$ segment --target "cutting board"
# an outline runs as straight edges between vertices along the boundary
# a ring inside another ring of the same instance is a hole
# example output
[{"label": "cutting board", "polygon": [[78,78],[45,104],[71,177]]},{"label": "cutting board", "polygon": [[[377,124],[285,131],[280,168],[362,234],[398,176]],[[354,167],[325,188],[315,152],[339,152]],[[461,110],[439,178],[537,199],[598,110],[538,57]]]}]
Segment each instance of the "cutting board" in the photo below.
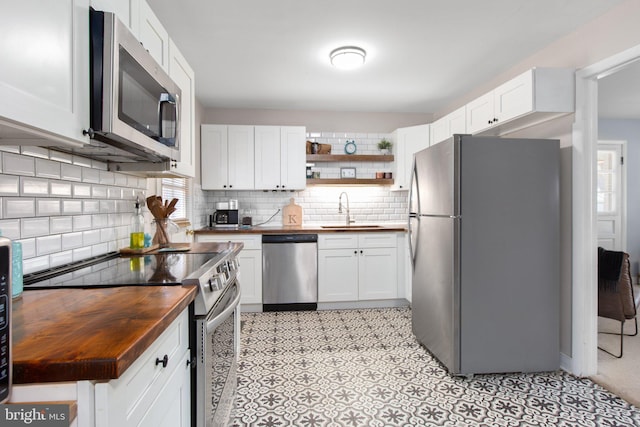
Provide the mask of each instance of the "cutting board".
[{"label": "cutting board", "polygon": [[283,226],[299,227],[302,226],[302,207],[295,204],[295,199],[291,197],[290,203],[283,208]]}]

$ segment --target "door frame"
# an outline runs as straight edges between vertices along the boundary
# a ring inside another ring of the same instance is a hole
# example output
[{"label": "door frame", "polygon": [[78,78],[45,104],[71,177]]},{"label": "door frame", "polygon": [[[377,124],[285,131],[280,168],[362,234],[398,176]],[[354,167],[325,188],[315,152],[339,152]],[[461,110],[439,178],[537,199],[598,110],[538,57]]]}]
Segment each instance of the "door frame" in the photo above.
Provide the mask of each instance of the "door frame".
[{"label": "door frame", "polygon": [[576,105],[572,136],[572,276],[572,351],[569,370],[574,374],[580,376],[597,375],[597,225],[596,196],[598,121],[598,80],[611,74],[640,59],[640,44],[577,71],[576,76]]},{"label": "door frame", "polygon": [[619,170],[620,178],[620,189],[619,191],[620,195],[619,199],[620,221],[619,225],[621,230],[620,243],[620,250],[627,252],[627,166],[627,145],[628,141],[624,140],[598,140],[596,143],[596,150],[598,150],[604,146],[620,146],[620,155],[624,161],[621,165]]}]

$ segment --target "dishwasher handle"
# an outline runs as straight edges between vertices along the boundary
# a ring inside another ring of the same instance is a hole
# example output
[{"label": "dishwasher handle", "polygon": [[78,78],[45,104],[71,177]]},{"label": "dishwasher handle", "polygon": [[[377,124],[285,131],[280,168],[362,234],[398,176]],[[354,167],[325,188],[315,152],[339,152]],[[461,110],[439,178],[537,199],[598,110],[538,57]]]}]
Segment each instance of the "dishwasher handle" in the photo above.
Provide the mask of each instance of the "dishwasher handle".
[{"label": "dishwasher handle", "polygon": [[317,234],[270,234],[262,236],[262,243],[312,243],[317,242],[318,238]]}]

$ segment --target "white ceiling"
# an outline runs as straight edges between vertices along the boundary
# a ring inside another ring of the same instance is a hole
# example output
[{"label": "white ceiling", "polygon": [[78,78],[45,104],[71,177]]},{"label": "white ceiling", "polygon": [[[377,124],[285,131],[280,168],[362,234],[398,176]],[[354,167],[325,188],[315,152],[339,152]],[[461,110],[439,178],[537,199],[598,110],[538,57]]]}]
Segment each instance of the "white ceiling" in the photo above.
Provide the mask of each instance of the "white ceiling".
[{"label": "white ceiling", "polygon": [[[618,4],[621,0],[290,0],[207,0],[147,0],[196,72],[196,96],[205,107],[376,112],[401,112],[436,113],[455,100],[549,44]],[[347,72],[334,69],[329,65],[328,55],[331,50],[341,45],[357,45],[367,50],[367,63],[360,70]]]}]

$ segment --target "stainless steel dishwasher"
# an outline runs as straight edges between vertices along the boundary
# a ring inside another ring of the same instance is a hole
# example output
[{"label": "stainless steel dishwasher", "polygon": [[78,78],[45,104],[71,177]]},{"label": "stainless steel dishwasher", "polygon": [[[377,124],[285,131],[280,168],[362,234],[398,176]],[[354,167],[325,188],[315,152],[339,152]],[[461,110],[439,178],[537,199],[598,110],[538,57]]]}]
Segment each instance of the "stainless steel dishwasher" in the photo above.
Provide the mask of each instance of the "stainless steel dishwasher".
[{"label": "stainless steel dishwasher", "polygon": [[317,234],[279,234],[277,235],[263,235],[262,242],[262,254],[263,258],[262,279],[263,311],[312,310],[317,310],[318,280],[317,263]]}]

